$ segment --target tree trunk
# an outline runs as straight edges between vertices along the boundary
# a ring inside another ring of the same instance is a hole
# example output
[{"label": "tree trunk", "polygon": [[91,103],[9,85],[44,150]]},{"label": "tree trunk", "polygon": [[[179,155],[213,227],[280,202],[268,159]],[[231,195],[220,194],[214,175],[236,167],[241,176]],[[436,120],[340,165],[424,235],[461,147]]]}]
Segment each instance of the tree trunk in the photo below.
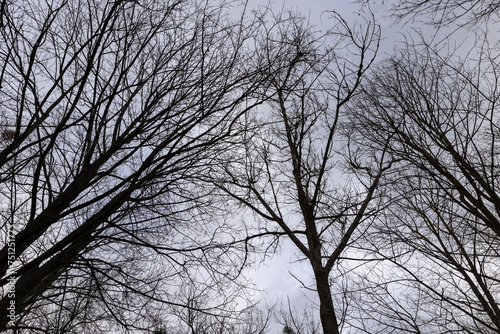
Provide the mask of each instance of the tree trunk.
[{"label": "tree trunk", "polygon": [[315,276],[317,288],[317,292],[319,297],[320,303],[320,317],[324,334],[340,334],[339,329],[332,298],[330,287],[328,280],[328,273],[322,268],[319,270],[315,271]]}]

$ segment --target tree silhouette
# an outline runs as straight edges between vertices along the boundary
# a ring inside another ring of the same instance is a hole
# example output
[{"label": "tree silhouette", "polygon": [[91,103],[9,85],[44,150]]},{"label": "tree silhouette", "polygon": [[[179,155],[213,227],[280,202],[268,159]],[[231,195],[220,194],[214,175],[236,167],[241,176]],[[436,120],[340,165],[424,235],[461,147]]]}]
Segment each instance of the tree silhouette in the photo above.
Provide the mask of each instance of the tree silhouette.
[{"label": "tree silhouette", "polygon": [[310,263],[315,282],[313,288],[319,296],[319,312],[324,333],[340,333],[344,309],[333,300],[331,286],[332,272],[339,274],[336,268],[342,256],[359,234],[366,231],[366,222],[375,212],[376,192],[379,179],[389,164],[383,157],[375,157],[371,162],[374,171],[366,175],[358,188],[343,189],[335,183],[335,168],[341,147],[338,143],[337,124],[344,106],[356,93],[363,76],[373,60],[377,50],[379,30],[371,20],[361,27],[351,28],[337,13],[331,13],[334,28],[323,33],[316,31],[298,15],[289,13],[276,15],[274,21],[263,23],[262,37],[257,46],[259,61],[269,68],[266,78],[269,88],[263,93],[270,111],[266,113],[257,111],[248,115],[243,125],[242,135],[237,147],[230,152],[220,152],[218,162],[205,180],[213,184],[227,201],[231,200],[252,210],[259,223],[255,236],[271,236],[269,248],[282,236],[289,238],[300,254],[301,259]]},{"label": "tree silhouette", "polygon": [[[0,38],[0,123],[3,133],[0,145],[0,189],[2,239],[0,246],[0,329],[15,328],[31,332],[62,331],[84,332],[105,331],[117,326],[123,330],[149,328],[148,316],[171,307],[189,307],[175,292],[177,287],[192,284],[209,289],[220,286],[210,303],[198,307],[204,313],[217,314],[231,311],[234,299],[228,282],[236,283],[240,268],[233,261],[245,263],[228,254],[223,235],[232,229],[227,225],[205,223],[203,214],[208,195],[190,185],[189,179],[211,162],[207,149],[232,137],[234,123],[251,105],[247,100],[259,85],[259,73],[249,71],[245,65],[252,56],[244,45],[252,32],[252,22],[229,18],[223,7],[183,0],[161,1],[86,1],[62,0],[50,2],[2,2]],[[14,302],[16,319],[8,318],[5,310]],[[15,297],[7,294],[15,281]]]},{"label": "tree silhouette", "polygon": [[[389,186],[384,202],[388,204],[378,233],[373,233],[366,241],[388,263],[386,270],[380,269],[377,275],[362,278],[369,290],[358,309],[363,310],[358,320],[362,323],[374,316],[375,320],[383,323],[381,332],[404,330],[408,332],[447,332],[500,333],[500,310],[498,306],[498,242],[500,235],[500,211],[498,193],[498,90],[497,59],[490,57],[491,49],[480,46],[479,57],[460,59],[452,55],[442,56],[425,43],[418,46],[408,45],[395,56],[383,62],[366,82],[362,93],[350,109],[351,127],[356,129],[350,139],[367,150],[377,150],[391,156],[396,162],[384,181]],[[391,143],[387,149],[387,137]]]}]

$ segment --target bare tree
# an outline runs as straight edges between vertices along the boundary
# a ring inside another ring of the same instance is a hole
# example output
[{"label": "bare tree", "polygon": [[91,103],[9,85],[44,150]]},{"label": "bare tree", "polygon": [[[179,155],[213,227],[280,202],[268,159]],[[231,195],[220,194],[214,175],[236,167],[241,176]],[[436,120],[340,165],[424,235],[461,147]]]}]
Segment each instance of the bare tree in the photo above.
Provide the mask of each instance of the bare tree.
[{"label": "bare tree", "polygon": [[500,5],[497,1],[487,0],[482,0],[478,1],[472,0],[454,0],[450,1],[436,0],[413,0],[409,1],[398,1],[393,4],[390,12],[398,21],[405,20],[421,20],[439,27],[444,27],[453,24],[457,24],[460,26],[476,26],[488,22],[492,23],[498,20],[498,12]]},{"label": "bare tree", "polygon": [[272,307],[265,310],[260,310],[257,304],[251,305],[235,315],[224,317],[214,317],[200,310],[208,302],[205,298],[210,298],[213,296],[204,295],[198,291],[194,291],[194,286],[187,286],[186,292],[189,308],[178,308],[174,310],[177,319],[173,321],[161,321],[158,328],[163,328],[166,333],[175,334],[173,333],[210,334],[235,334],[239,333],[246,334],[263,334],[268,333],[268,327],[270,322],[272,311]]},{"label": "bare tree", "polygon": [[197,310],[212,314],[229,311],[237,303],[229,282],[235,282],[247,256],[228,253],[230,225],[221,220],[214,224],[203,211],[210,198],[188,180],[211,163],[207,148],[231,138],[236,120],[253,106],[247,100],[260,85],[261,71],[247,70],[251,55],[245,44],[253,30],[251,20],[230,18],[221,5],[185,0],[159,1],[127,1],[62,0],[48,2],[2,1],[0,33],[0,200],[1,206],[0,283],[0,330],[11,328],[31,332],[87,332],[149,328],[149,320],[175,306],[191,307],[174,292],[185,284],[219,288],[206,305],[197,305]]},{"label": "bare tree", "polygon": [[275,316],[277,322],[283,326],[283,333],[294,334],[316,334],[321,333],[321,324],[317,320],[314,310],[310,305],[306,305],[301,312],[290,303],[289,297],[285,306],[282,300],[280,307]]},{"label": "bare tree", "polygon": [[[395,332],[500,333],[500,313],[498,295],[500,277],[498,273],[498,250],[500,231],[498,136],[498,59],[492,56],[492,50],[486,42],[479,47],[479,58],[473,58],[471,53],[465,59],[452,56],[442,57],[428,45],[408,46],[393,58],[385,61],[366,82],[362,93],[351,109],[351,126],[357,129],[357,136],[350,137],[366,149],[382,150],[396,162],[391,173],[387,173],[391,187],[386,197],[387,209],[378,234],[372,234],[368,239],[372,246],[390,265],[386,267],[386,272],[380,271],[378,279],[365,280],[372,287],[385,285],[387,289],[372,289],[372,299],[364,303],[361,309],[371,303],[377,306],[372,313]],[[390,138],[390,149],[386,144],[386,138]],[[402,323],[412,326],[411,332]]]},{"label": "bare tree", "polygon": [[335,167],[341,157],[336,153],[341,147],[337,133],[337,124],[344,106],[355,94],[365,72],[373,61],[378,46],[379,30],[373,21],[367,21],[362,25],[352,29],[337,13],[330,13],[334,28],[325,32],[317,31],[298,15],[289,13],[276,15],[274,20],[262,23],[262,37],[255,46],[260,57],[256,60],[257,66],[270,68],[266,75],[268,86],[264,93],[268,103],[263,109],[247,116],[241,141],[230,152],[219,152],[219,162],[207,179],[217,187],[225,197],[252,211],[259,223],[254,235],[271,237],[270,247],[283,236],[291,240],[300,254],[300,258],[310,263],[315,282],[313,287],[319,298],[319,312],[324,334],[338,333],[342,330],[345,307],[332,297],[331,280],[339,273],[337,267],[346,250],[367,228],[366,224],[376,209],[375,201],[378,181],[388,165],[383,156],[372,157],[373,170],[351,187],[347,184],[343,186],[336,180],[341,170]]}]

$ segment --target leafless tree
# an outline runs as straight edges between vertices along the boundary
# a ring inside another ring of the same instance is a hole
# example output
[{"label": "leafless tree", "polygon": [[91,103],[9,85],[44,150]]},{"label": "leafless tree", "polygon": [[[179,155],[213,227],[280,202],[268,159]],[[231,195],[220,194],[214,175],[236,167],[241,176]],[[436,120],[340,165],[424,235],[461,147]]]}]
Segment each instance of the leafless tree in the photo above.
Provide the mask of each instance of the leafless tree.
[{"label": "leafless tree", "polygon": [[208,302],[205,298],[212,296],[200,296],[199,292],[194,295],[192,286],[188,286],[187,297],[189,308],[178,308],[174,310],[177,317],[174,321],[160,321],[157,328],[163,329],[166,333],[174,334],[175,333],[181,334],[185,333],[198,334],[263,334],[268,333],[268,328],[271,318],[272,308],[261,310],[257,304],[249,306],[235,316],[221,317],[213,317],[199,310]]},{"label": "leafless tree", "polygon": [[[85,333],[147,329],[156,315],[170,312],[169,307],[191,307],[176,292],[179,286],[189,284],[213,290],[208,304],[196,306],[198,312],[227,315],[237,301],[231,292],[247,256],[228,251],[235,233],[225,219],[210,220],[203,208],[210,203],[209,194],[193,186],[189,179],[212,163],[208,148],[230,140],[236,120],[259,101],[253,94],[261,86],[262,69],[247,69],[252,57],[246,43],[254,30],[252,21],[243,17],[234,19],[224,10],[228,5],[184,0],[158,1],[131,1],[60,0],[43,2],[19,1],[2,1],[0,15],[0,201],[1,205],[0,278],[0,330],[11,328],[32,333],[37,332]],[[15,318],[9,318],[7,308],[15,302]]]},{"label": "leafless tree", "polygon": [[[498,59],[492,55],[496,52],[485,42],[465,57],[442,56],[428,45],[408,46],[391,59],[384,61],[367,81],[356,103],[351,105],[351,127],[356,129],[357,135],[350,138],[366,149],[382,151],[396,161],[391,172],[387,173],[391,190],[386,193],[385,224],[378,224],[380,233],[374,233],[368,239],[373,248],[387,261],[386,271],[379,271],[378,279],[364,280],[371,288],[373,298],[364,301],[360,309],[371,310],[386,327],[382,332],[391,332],[492,333],[500,333],[500,310],[498,306],[499,277],[500,205],[498,187],[499,166]],[[390,138],[390,149],[386,144],[386,138]]]},{"label": "leafless tree", "polygon": [[500,8],[500,4],[496,1],[488,0],[453,0],[449,1],[441,0],[415,0],[405,1],[397,0],[392,6],[390,12],[397,21],[407,20],[422,21],[425,23],[429,23],[438,27],[444,27],[456,24],[460,26],[477,26],[481,24],[497,22],[499,18],[498,13]]},{"label": "leafless tree", "polygon": [[377,187],[379,179],[389,164],[383,156],[372,157],[371,169],[364,178],[343,185],[338,179],[341,169],[336,165],[342,157],[337,153],[342,146],[337,131],[337,124],[344,106],[356,93],[364,74],[374,59],[378,47],[379,29],[371,19],[352,29],[337,13],[330,13],[333,29],[326,31],[317,31],[298,15],[293,13],[282,13],[262,24],[262,37],[255,46],[260,57],[254,61],[256,66],[270,68],[266,76],[268,84],[263,93],[268,103],[253,114],[248,114],[243,125],[246,129],[233,150],[219,153],[219,162],[206,179],[214,184],[227,199],[251,210],[259,223],[253,235],[270,236],[270,247],[282,237],[287,237],[292,241],[300,255],[300,260],[309,262],[315,282],[313,287],[319,298],[319,313],[324,334],[340,333],[346,307],[332,297],[331,282],[339,273],[338,266],[346,250],[366,229],[371,216],[376,210]]},{"label": "leafless tree", "polygon": [[317,317],[314,311],[314,308],[307,304],[300,312],[295,306],[293,306],[288,297],[286,306],[282,300],[279,311],[277,309],[275,317],[277,322],[283,326],[283,333],[294,334],[316,334],[321,333],[321,324],[317,321]]}]

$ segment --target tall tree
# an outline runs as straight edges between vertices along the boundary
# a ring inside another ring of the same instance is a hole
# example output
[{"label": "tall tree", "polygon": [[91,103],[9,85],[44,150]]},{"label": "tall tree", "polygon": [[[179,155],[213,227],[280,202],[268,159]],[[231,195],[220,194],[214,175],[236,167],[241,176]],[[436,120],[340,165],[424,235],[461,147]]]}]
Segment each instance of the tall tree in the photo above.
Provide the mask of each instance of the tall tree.
[{"label": "tall tree", "polygon": [[262,22],[262,37],[256,46],[259,57],[255,62],[258,67],[270,68],[265,76],[268,84],[263,94],[268,103],[261,110],[247,116],[240,142],[230,152],[220,152],[218,162],[207,179],[219,189],[222,195],[251,210],[259,222],[256,235],[290,238],[300,255],[301,259],[309,262],[315,283],[311,288],[317,291],[321,323],[325,334],[340,333],[346,308],[332,297],[331,281],[339,272],[337,267],[346,251],[359,235],[366,231],[366,223],[376,209],[377,187],[380,178],[388,164],[383,156],[372,157],[373,170],[351,187],[339,185],[337,163],[341,158],[337,152],[341,149],[337,129],[337,123],[345,105],[356,93],[364,74],[374,60],[378,44],[379,28],[371,21],[352,29],[337,13],[330,13],[334,28],[327,31],[317,31],[298,15],[293,13],[275,15],[274,21]]},{"label": "tall tree", "polygon": [[[96,330],[147,328],[149,319],[156,317],[169,305],[190,307],[188,302],[173,293],[179,285],[191,284],[211,302],[197,308],[207,313],[217,313],[235,299],[228,284],[239,275],[238,259],[228,254],[222,234],[229,231],[229,225],[206,223],[202,214],[206,194],[190,185],[189,179],[206,165],[208,148],[231,137],[235,121],[250,107],[247,97],[260,85],[260,70],[251,72],[246,65],[252,58],[245,44],[253,30],[251,21],[231,19],[221,5],[186,0],[156,1],[127,1],[62,0],[44,2],[2,1],[0,33],[0,188],[1,218],[0,263],[0,331],[9,328],[25,329],[30,332],[89,332]],[[15,303],[15,311],[8,310]]]},{"label": "tall tree", "polygon": [[391,10],[391,14],[398,20],[402,20],[409,19],[423,21],[439,27],[444,27],[456,24],[460,26],[477,26],[488,22],[492,23],[498,21],[498,12],[500,9],[500,5],[497,1],[487,0],[453,0],[449,1],[439,0],[411,0],[409,1],[398,1],[393,4]]},{"label": "tall tree", "polygon": [[[388,194],[385,224],[380,225],[380,234],[372,234],[370,242],[375,250],[392,264],[395,277],[381,273],[378,279],[370,279],[372,286],[386,286],[386,290],[372,290],[372,299],[361,308],[374,304],[373,313],[395,332],[404,327],[409,332],[445,332],[500,333],[500,312],[497,292],[500,286],[498,245],[500,238],[499,164],[498,59],[492,55],[496,52],[485,42],[464,58],[442,56],[428,45],[408,46],[393,57],[382,63],[366,83],[357,101],[350,110],[351,126],[357,130],[353,139],[368,150],[372,149],[390,155],[395,162],[391,176],[391,190]],[[390,148],[386,144],[386,138],[390,138]]]}]

